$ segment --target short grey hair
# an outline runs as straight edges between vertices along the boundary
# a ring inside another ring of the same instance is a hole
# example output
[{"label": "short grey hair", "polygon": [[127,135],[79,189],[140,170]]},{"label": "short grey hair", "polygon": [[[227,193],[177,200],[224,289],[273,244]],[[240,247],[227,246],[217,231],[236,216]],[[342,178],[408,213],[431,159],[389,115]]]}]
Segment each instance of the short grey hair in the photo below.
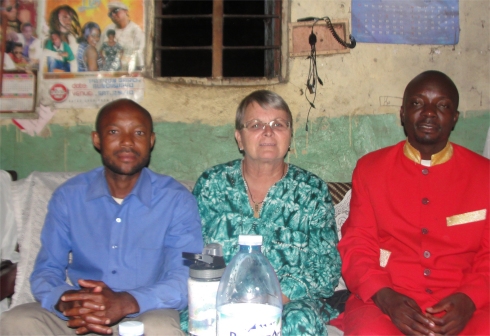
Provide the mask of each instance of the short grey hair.
[{"label": "short grey hair", "polygon": [[240,103],[236,111],[235,128],[237,131],[243,128],[244,119],[245,112],[248,106],[254,102],[260,105],[262,108],[267,109],[273,108],[274,109],[281,110],[287,113],[290,124],[292,129],[293,125],[293,121],[292,114],[290,110],[288,105],[281,96],[274,92],[267,90],[258,90],[251,93],[244,98]]}]

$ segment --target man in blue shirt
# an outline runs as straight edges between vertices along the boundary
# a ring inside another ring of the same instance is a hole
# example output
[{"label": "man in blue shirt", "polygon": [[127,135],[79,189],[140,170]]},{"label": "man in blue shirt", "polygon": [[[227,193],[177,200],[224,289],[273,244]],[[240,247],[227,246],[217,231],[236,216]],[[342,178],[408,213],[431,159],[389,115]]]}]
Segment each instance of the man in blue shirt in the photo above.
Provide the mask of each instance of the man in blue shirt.
[{"label": "man in blue shirt", "polygon": [[[30,279],[32,291],[38,302],[18,306],[3,314],[0,331],[2,335],[57,335],[94,333],[105,334],[117,333],[117,324],[124,320],[139,320],[145,324],[145,335],[180,335],[178,310],[187,306],[187,290],[188,268],[182,260],[182,252],[201,253],[203,245],[200,221],[196,201],[187,189],[170,177],[152,172],[147,167],[155,138],[151,116],[144,108],[131,100],[121,99],[105,105],[97,116],[96,131],[92,133],[92,142],[102,155],[103,166],[70,179],[55,191],[48,206],[48,211],[41,235],[41,247]],[[66,277],[75,285],[65,282]]]}]

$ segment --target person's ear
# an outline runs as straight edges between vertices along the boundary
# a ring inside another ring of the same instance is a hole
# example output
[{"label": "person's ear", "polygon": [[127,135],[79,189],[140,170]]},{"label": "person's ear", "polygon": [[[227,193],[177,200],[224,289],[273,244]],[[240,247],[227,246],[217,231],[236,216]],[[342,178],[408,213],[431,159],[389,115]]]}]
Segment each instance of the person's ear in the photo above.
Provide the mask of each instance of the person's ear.
[{"label": "person's ear", "polygon": [[240,151],[244,150],[243,149],[243,144],[241,138],[241,134],[239,130],[235,130],[235,138],[238,145]]},{"label": "person's ear", "polygon": [[455,124],[456,126],[457,122],[459,119],[460,112],[456,110],[453,118],[453,125],[452,130],[456,129],[455,128]]},{"label": "person's ear", "polygon": [[150,148],[152,149],[154,145],[155,141],[155,134],[156,133],[152,132],[150,140],[150,144],[151,146]]},{"label": "person's ear", "polygon": [[93,131],[91,134],[92,140],[92,142],[95,148],[98,148],[96,149],[100,150],[100,137],[97,131]]},{"label": "person's ear", "polygon": [[404,126],[404,120],[405,116],[403,104],[400,108],[400,112],[399,114],[400,116],[400,120],[401,126]]},{"label": "person's ear", "polygon": [[459,119],[460,112],[456,110],[455,112],[454,119],[453,118],[455,125]]}]

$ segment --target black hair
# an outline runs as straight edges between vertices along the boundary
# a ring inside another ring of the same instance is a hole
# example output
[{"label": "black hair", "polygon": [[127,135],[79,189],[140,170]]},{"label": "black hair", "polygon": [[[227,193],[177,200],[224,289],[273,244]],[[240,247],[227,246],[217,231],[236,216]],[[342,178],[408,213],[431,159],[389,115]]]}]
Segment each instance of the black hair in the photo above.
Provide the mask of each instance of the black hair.
[{"label": "black hair", "polygon": [[125,98],[121,98],[108,103],[101,108],[98,113],[96,118],[95,125],[96,131],[100,134],[101,121],[106,114],[116,108],[120,105],[128,105],[134,107],[139,111],[145,115],[149,119],[151,126],[151,132],[153,132],[153,122],[152,117],[148,110],[147,110],[139,104],[134,101],[130,99]]},{"label": "black hair", "polygon": [[62,5],[57,7],[50,13],[49,22],[49,29],[56,31],[60,33],[60,37],[62,36],[60,24],[59,19],[59,12],[63,10],[67,12],[71,15],[72,22],[71,23],[71,29],[70,33],[74,35],[76,39],[81,37],[81,26],[77,12],[73,8],[68,5]]},{"label": "black hair", "polygon": [[87,39],[93,29],[98,29],[100,33],[101,31],[100,27],[97,23],[90,21],[86,23],[85,24],[82,29],[82,36],[78,39],[78,43],[87,42]]}]

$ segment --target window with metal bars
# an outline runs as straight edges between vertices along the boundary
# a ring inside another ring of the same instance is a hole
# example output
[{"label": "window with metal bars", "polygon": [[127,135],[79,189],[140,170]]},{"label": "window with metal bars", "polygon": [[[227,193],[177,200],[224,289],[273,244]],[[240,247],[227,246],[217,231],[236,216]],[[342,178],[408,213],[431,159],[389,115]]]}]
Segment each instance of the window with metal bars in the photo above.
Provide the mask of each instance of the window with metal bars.
[{"label": "window with metal bars", "polygon": [[282,0],[155,0],[154,76],[159,77],[184,77],[241,78],[245,77],[262,78],[278,78],[281,72],[281,28]]}]

